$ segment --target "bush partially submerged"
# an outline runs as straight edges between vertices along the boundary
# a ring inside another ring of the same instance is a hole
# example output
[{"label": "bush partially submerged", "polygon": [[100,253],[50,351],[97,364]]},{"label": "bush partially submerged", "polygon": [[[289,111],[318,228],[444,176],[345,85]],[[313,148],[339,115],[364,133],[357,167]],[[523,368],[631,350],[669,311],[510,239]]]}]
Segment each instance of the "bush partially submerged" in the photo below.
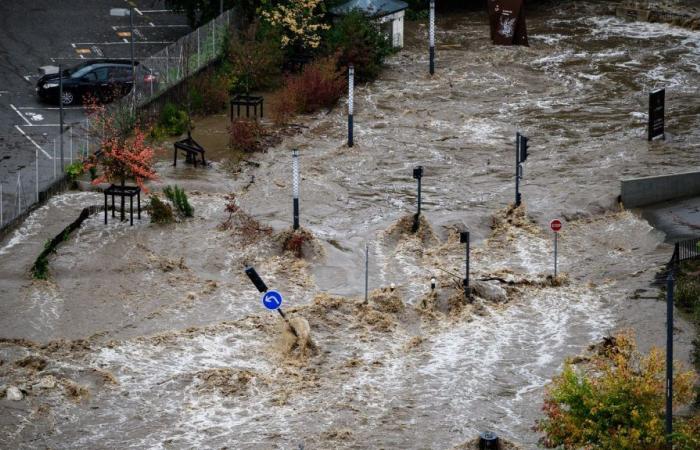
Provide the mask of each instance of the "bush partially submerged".
[{"label": "bush partially submerged", "polygon": [[265,133],[264,129],[257,120],[239,117],[233,120],[230,127],[230,144],[232,149],[241,152],[255,152],[261,150]]},{"label": "bush partially submerged", "polygon": [[183,189],[175,185],[173,186],[166,186],[163,192],[168,199],[172,203],[179,213],[181,215],[185,217],[193,217],[194,208],[190,204],[188,200],[187,196]]},{"label": "bush partially submerged", "polygon": [[291,116],[298,114],[310,113],[324,107],[328,108],[333,106],[344,93],[347,85],[343,71],[337,70],[337,59],[333,57],[326,57],[317,60],[310,64],[306,65],[300,74],[288,75],[285,79],[283,88],[278,92],[272,102],[272,118],[277,123],[287,123]]},{"label": "bush partially submerged", "polygon": [[266,225],[262,224],[257,220],[244,211],[238,206],[235,193],[226,196],[227,201],[226,210],[228,214],[228,218],[221,223],[218,228],[222,231],[233,230],[233,235],[240,238],[245,246],[258,241],[262,236],[270,236],[272,233],[272,228]]},{"label": "bush partially submerged", "polygon": [[174,217],[172,207],[168,204],[162,201],[158,196],[152,195],[150,198],[150,209],[151,223],[165,224],[174,222]]}]

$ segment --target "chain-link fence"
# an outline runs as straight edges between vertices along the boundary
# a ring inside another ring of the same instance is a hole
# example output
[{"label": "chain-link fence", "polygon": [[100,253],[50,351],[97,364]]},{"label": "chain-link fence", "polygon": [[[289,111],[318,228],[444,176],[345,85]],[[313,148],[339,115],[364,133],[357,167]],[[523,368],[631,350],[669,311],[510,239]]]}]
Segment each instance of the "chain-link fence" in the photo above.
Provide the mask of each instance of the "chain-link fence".
[{"label": "chain-link fence", "polygon": [[[96,152],[102,132],[90,123],[90,117],[79,122],[65,123],[63,132],[53,136],[46,134],[39,135],[27,134],[21,127],[15,127],[25,138],[11,150],[23,156],[23,162],[0,179],[0,230],[21,220],[34,204],[49,197],[52,193],[61,189],[67,179],[66,171],[71,164]],[[162,94],[208,65],[222,54],[233,15],[229,10],[149,57],[139,60],[139,68],[136,72],[135,91],[108,106],[108,110],[116,115],[134,107],[134,100],[137,109],[145,106]]]}]

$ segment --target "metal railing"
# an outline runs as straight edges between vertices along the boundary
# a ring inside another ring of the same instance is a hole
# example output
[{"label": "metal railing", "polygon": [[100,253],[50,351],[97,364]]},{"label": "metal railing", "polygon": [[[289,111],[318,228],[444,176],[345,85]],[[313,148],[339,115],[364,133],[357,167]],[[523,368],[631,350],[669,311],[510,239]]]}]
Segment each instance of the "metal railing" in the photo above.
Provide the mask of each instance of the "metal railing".
[{"label": "metal railing", "polygon": [[[25,163],[10,171],[0,182],[0,231],[21,221],[34,205],[46,199],[66,183],[65,168],[72,163],[96,152],[100,139],[100,131],[90,124],[90,117],[82,121],[65,125],[63,132],[55,136],[28,136],[15,152],[28,156]],[[139,60],[140,65],[146,69],[137,71],[135,95],[128,95],[107,106],[108,111],[115,111],[131,108],[134,101],[137,109],[146,105],[162,94],[207,66],[222,55],[234,14],[229,10],[151,56]],[[61,138],[63,142],[63,158],[61,159]],[[145,79],[147,74],[153,75],[155,79]]]},{"label": "metal railing", "polygon": [[681,262],[693,259],[700,259],[700,238],[695,238],[682,241],[676,242],[674,246],[674,251],[670,261],[667,265],[670,268],[677,268]]}]

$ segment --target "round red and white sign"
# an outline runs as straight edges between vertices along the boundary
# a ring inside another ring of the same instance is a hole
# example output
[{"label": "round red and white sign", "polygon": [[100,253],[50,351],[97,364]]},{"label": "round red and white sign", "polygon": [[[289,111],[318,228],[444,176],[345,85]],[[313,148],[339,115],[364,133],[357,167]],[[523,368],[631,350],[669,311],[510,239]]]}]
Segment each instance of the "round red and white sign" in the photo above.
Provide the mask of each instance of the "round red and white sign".
[{"label": "round red and white sign", "polygon": [[561,230],[562,226],[562,224],[560,220],[559,219],[555,219],[550,222],[550,227],[554,232],[558,232]]}]

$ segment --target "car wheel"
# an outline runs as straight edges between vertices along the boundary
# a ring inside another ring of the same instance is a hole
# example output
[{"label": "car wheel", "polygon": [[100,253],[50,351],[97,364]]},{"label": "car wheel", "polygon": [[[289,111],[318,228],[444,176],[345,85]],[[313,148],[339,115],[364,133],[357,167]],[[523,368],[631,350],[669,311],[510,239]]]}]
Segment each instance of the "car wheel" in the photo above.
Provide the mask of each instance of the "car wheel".
[{"label": "car wheel", "polygon": [[62,96],[62,104],[65,105],[70,105],[74,103],[75,101],[75,97],[72,91],[63,91]]}]

